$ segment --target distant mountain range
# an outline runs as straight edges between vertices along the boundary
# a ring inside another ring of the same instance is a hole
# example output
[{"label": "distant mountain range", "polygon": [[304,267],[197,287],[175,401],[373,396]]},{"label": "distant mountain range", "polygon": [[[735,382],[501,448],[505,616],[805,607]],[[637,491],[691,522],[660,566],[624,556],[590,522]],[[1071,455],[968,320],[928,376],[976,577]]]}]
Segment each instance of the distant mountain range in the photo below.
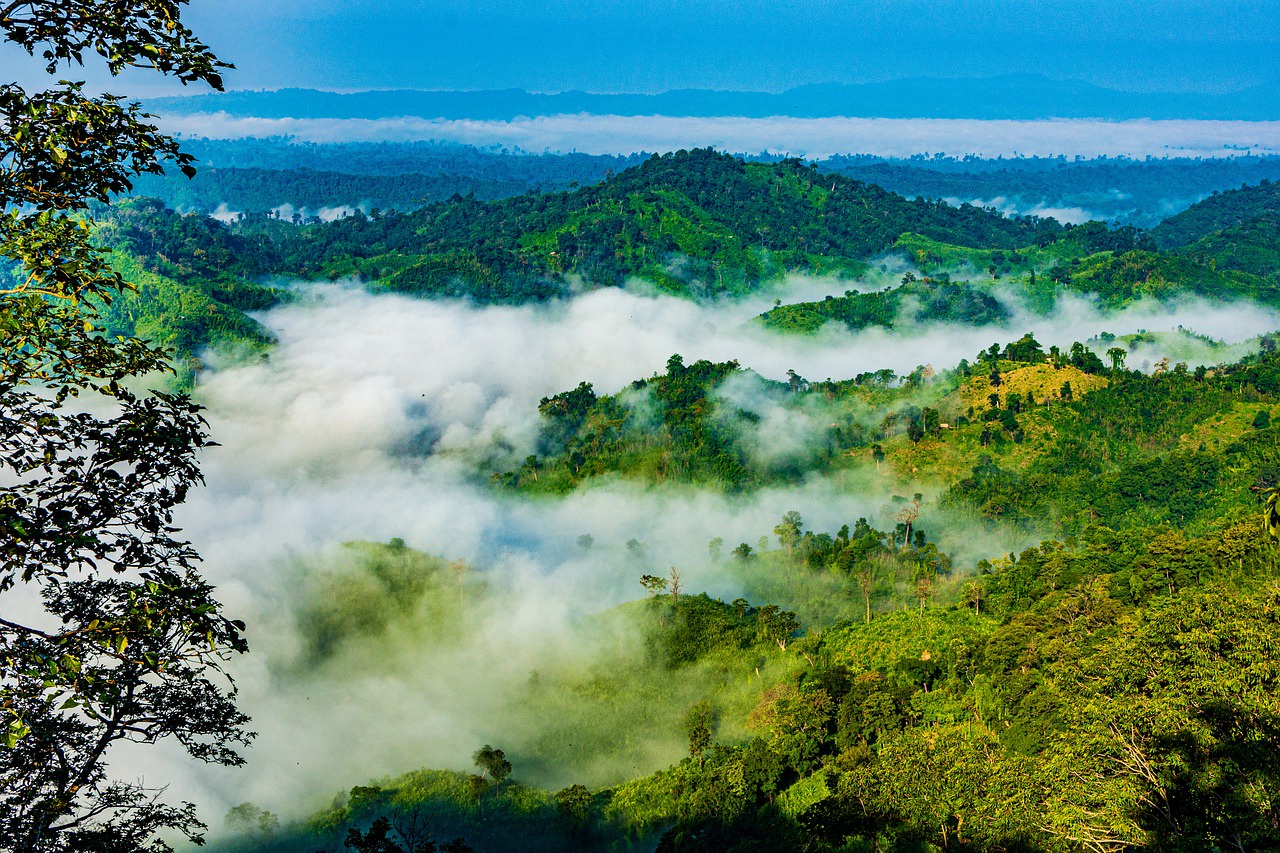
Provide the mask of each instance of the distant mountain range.
[{"label": "distant mountain range", "polygon": [[804,118],[839,117],[1010,119],[1023,120],[1054,118],[1280,120],[1280,96],[1272,83],[1229,93],[1175,93],[1118,91],[1078,81],[1064,81],[1036,75],[1013,75],[996,77],[953,79],[921,78],[862,84],[824,84],[803,86],[779,93],[686,89],[654,94],[599,94],[577,91],[543,94],[521,90],[453,91],[386,90],[340,93],[306,89],[231,92],[152,99],[149,108],[170,115],[223,111],[232,115],[271,118],[376,119],[406,116],[447,119],[495,120],[562,114],[768,117],[781,115]]}]

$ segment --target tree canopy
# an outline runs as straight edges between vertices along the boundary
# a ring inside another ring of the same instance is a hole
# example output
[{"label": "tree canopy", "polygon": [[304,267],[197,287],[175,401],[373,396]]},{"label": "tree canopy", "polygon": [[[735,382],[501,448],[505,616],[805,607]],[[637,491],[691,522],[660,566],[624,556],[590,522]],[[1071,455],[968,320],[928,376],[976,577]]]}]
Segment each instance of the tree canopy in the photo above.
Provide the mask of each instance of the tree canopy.
[{"label": "tree canopy", "polygon": [[[97,309],[128,288],[91,241],[85,209],[130,188],[133,176],[161,171],[168,162],[189,173],[192,161],[137,106],[114,96],[88,94],[80,83],[63,81],[31,94],[15,84],[0,85],[0,255],[7,259],[0,291],[0,464],[6,474],[0,496],[0,703],[4,734],[0,749],[0,847],[23,851],[168,850],[156,832],[171,829],[198,840],[202,826],[191,804],[169,805],[140,783],[112,779],[107,772],[108,748],[122,740],[145,744],[173,738],[197,760],[234,765],[249,737],[231,685],[217,675],[228,656],[245,650],[241,624],[226,617],[196,567],[197,555],[173,525],[173,510],[201,480],[195,455],[208,442],[199,409],[183,395],[135,392],[129,380],[169,369],[166,352],[138,339],[104,335]],[[150,68],[185,82],[221,87],[222,64],[179,20],[185,0],[70,0],[9,3],[0,20],[6,39],[44,61],[49,75],[98,55],[114,75],[130,67]]]}]

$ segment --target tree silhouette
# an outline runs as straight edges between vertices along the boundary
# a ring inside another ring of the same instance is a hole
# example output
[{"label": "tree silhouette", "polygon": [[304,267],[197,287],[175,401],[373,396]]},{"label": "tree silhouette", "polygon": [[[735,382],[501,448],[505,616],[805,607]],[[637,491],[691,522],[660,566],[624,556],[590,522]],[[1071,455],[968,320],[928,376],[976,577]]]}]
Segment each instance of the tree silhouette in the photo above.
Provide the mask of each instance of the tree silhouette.
[{"label": "tree silhouette", "polygon": [[482,773],[496,784],[501,784],[510,774],[512,770],[512,764],[506,759],[504,751],[486,744],[472,755],[475,766],[482,770]]},{"label": "tree silhouette", "polygon": [[[227,619],[195,567],[197,556],[173,525],[173,510],[201,480],[195,454],[207,442],[199,409],[181,394],[141,394],[126,387],[127,379],[166,370],[168,354],[139,340],[102,335],[97,310],[128,287],[90,240],[85,209],[130,189],[137,174],[160,173],[168,161],[190,176],[192,159],[148,121],[139,106],[109,95],[89,96],[77,83],[62,81],[31,94],[16,84],[0,85],[0,254],[6,261],[0,280],[0,537],[0,733],[0,849],[28,851],[168,850],[156,833],[166,829],[198,841],[202,827],[192,805],[167,806],[154,790],[108,778],[105,760],[114,743],[176,740],[197,760],[232,765],[242,762],[235,750],[249,739],[228,681],[214,681],[228,656],[245,650],[241,624]],[[179,20],[184,0],[32,0],[6,5],[0,20],[6,39],[42,60],[49,75],[99,54],[112,75],[136,66],[220,90],[223,65]]]}]

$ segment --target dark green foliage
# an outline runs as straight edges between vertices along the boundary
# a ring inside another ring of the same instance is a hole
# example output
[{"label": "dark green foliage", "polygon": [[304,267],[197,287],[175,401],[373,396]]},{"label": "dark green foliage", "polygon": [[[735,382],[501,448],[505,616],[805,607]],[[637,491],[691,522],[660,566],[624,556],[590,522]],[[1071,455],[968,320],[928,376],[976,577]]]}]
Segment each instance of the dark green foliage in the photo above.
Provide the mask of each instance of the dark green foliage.
[{"label": "dark green foliage", "polygon": [[382,816],[377,817],[365,832],[353,827],[349,829],[344,841],[344,847],[356,853],[474,853],[474,849],[458,838],[438,843],[431,839],[429,822],[421,814],[399,810],[393,819]]},{"label": "dark green foliage", "polygon": [[536,491],[562,491],[598,474],[617,472],[647,476],[656,480],[679,479],[732,490],[754,483],[757,475],[751,468],[745,452],[737,446],[733,422],[749,417],[747,413],[733,413],[726,422],[713,395],[722,381],[740,372],[736,362],[714,363],[702,360],[686,366],[678,354],[669,359],[667,373],[634,383],[620,395],[597,397],[589,383],[542,400],[538,408],[544,419],[539,444],[544,459],[527,460],[522,470],[495,475],[496,482]]},{"label": "dark green foliage", "polygon": [[[864,155],[834,156],[819,163],[819,168],[885,187],[908,197],[971,199],[1008,199],[1023,207],[1078,207],[1094,213],[1096,218],[1144,227],[1156,225],[1166,214],[1172,200],[1188,203],[1204,196],[1248,184],[1280,178],[1280,157],[1226,157],[1222,158],[1135,160],[1111,157],[1077,162],[1064,157],[1000,159],[916,157],[903,161]],[[1163,224],[1153,234],[1165,247]]]},{"label": "dark green foliage", "polygon": [[275,231],[282,268],[308,275],[374,271],[396,258],[385,286],[413,292],[473,296],[482,300],[542,298],[563,289],[564,274],[575,273],[594,286],[618,286],[633,277],[647,279],[660,288],[693,295],[745,291],[787,270],[857,272],[861,261],[889,247],[907,230],[935,239],[967,245],[1023,246],[1058,233],[1057,223],[1010,219],[982,210],[902,198],[873,185],[820,174],[800,162],[748,163],[706,149],[656,156],[598,185],[570,192],[520,196],[489,203],[459,196],[408,214],[363,215],[292,231]]},{"label": "dark green foliage", "polygon": [[690,757],[702,763],[703,754],[711,745],[716,725],[716,714],[710,702],[703,700],[692,707],[687,714],[683,722],[684,729],[689,739],[689,751]]},{"label": "dark green foliage", "polygon": [[387,818],[379,817],[373,823],[369,829],[363,833],[354,828],[349,830],[344,843],[345,847],[357,853],[404,853],[404,849],[390,837],[393,831]]},{"label": "dark green foliage", "polygon": [[1247,224],[1267,220],[1274,224],[1280,217],[1280,182],[1264,179],[1255,186],[1242,185],[1239,189],[1230,189],[1223,192],[1215,192],[1206,199],[1167,219],[1152,229],[1151,235],[1158,245],[1164,248],[1188,247],[1217,232]]},{"label": "dark green foliage", "polygon": [[253,283],[264,271],[270,260],[259,243],[235,236],[223,224],[201,216],[179,216],[150,198],[121,202],[98,212],[94,240],[112,250],[112,263],[135,289],[118,296],[102,309],[104,329],[108,335],[139,336],[171,348],[180,359],[193,359],[208,347],[261,348],[274,340],[268,331],[244,312],[263,310],[288,297],[285,292]]},{"label": "dark green foliage", "polygon": [[576,825],[581,825],[587,822],[591,805],[591,795],[588,789],[580,784],[575,784],[557,792],[555,798],[558,811],[564,819]]},{"label": "dark green foliage", "polygon": [[503,750],[494,748],[486,744],[473,754],[473,762],[482,772],[486,776],[496,784],[500,784],[512,773],[512,765],[506,758]]},{"label": "dark green foliage", "polygon": [[827,322],[837,321],[854,330],[875,326],[891,328],[898,322],[921,324],[928,322],[985,325],[1002,323],[1009,318],[1008,308],[981,287],[968,284],[939,283],[926,279],[879,292],[861,293],[846,291],[844,295],[814,302],[796,303],[776,307],[761,315],[760,320],[768,328],[778,331],[808,333],[816,331]]},{"label": "dark green foliage", "polygon": [[[768,647],[776,642],[770,632],[778,618],[778,607],[771,605],[761,608],[751,606],[735,607],[701,593],[697,595],[686,595],[674,600],[669,596],[659,596],[651,599],[646,639],[653,658],[672,670],[693,663],[711,654],[723,651],[742,652],[760,646]],[[699,720],[710,723],[709,707],[699,714]]]}]

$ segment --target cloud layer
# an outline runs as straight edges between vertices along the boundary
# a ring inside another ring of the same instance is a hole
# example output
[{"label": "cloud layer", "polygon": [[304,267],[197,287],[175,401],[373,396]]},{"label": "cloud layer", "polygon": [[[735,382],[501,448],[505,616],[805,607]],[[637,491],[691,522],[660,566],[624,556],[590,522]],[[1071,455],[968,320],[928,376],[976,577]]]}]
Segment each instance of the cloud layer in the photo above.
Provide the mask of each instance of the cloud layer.
[{"label": "cloud layer", "polygon": [[1218,157],[1280,153],[1280,122],[1170,120],[1152,121],[1057,120],[1023,121],[944,119],[792,118],[783,116],[759,119],[732,117],[700,118],[657,116],[559,115],[502,121],[424,119],[410,116],[390,119],[271,119],[208,113],[164,118],[164,129],[189,137],[228,138],[285,136],[311,142],[446,140],[484,147],[498,145],[536,152],[630,153],[640,151],[660,152],[707,146],[734,153],[767,151],[811,158],[858,153],[900,158],[925,153],[990,157],[1039,156]]},{"label": "cloud layer", "polygon": [[[1103,319],[1087,300],[1064,302],[1054,317],[1019,316],[1008,328],[968,328],[934,325],[853,334],[833,327],[812,338],[777,337],[746,321],[772,304],[774,295],[708,305],[609,288],[545,306],[483,306],[371,294],[350,285],[310,286],[309,295],[261,317],[281,341],[266,360],[214,369],[199,388],[217,442],[204,459],[208,485],[191,496],[180,517],[230,613],[249,622],[253,653],[235,666],[245,703],[261,736],[242,771],[194,769],[173,753],[122,754],[117,763],[122,772],[178,779],[173,794],[198,798],[210,819],[245,799],[287,814],[313,808],[352,783],[421,766],[466,768],[476,744],[501,740],[527,762],[538,733],[508,710],[526,691],[530,672],[566,660],[590,661],[592,652],[580,629],[584,617],[639,595],[641,571],[679,565],[689,588],[729,598],[741,593],[740,583],[706,559],[708,539],[755,543],[787,510],[799,510],[812,530],[827,530],[884,511],[888,486],[816,479],[736,497],[687,489],[647,490],[619,482],[580,490],[563,499],[534,501],[493,491],[476,468],[518,462],[535,445],[538,399],[589,380],[603,394],[663,369],[668,357],[735,359],[770,379],[783,379],[790,368],[811,379],[844,378],[883,367],[905,372],[924,362],[945,368],[989,345],[1033,331],[1045,346],[1086,339],[1097,332],[1160,331],[1186,325],[1215,337],[1240,340],[1280,325],[1275,311],[1202,303],[1171,308],[1149,305]],[[351,666],[301,671],[298,607],[307,588],[305,567],[331,565],[338,542],[396,538],[420,550],[474,565],[493,594],[475,618],[473,642],[445,654],[412,638],[348,660]],[[760,384],[743,380],[725,389],[726,400],[761,415],[752,451],[771,461],[802,452],[822,412],[788,411]],[[780,286],[787,300],[843,292],[848,282],[798,278]],[[668,735],[647,746],[639,773],[678,758],[679,740]],[[633,537],[649,546],[645,567],[628,558],[623,544]],[[616,770],[604,755],[592,781],[606,781]],[[591,534],[597,545],[586,552],[576,544],[580,534]],[[542,781],[565,782],[544,767]]]}]

